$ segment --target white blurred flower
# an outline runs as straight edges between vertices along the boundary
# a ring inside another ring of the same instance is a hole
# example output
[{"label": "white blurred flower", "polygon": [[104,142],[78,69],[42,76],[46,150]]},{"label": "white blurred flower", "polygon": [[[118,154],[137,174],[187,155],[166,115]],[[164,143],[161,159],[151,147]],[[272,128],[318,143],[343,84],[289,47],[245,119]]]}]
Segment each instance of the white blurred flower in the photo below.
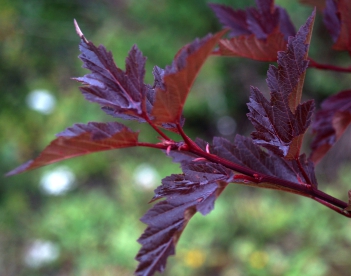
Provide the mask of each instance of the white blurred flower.
[{"label": "white blurred flower", "polygon": [[53,111],[55,107],[56,101],[55,97],[48,91],[46,90],[33,90],[33,91],[29,93],[26,100],[28,107],[34,110],[44,114],[49,114]]},{"label": "white blurred flower", "polygon": [[228,116],[224,116],[220,118],[219,119],[217,122],[217,128],[220,133],[221,134],[227,136],[234,134],[237,126],[236,122],[232,117]]},{"label": "white blurred flower", "polygon": [[75,176],[72,171],[68,168],[64,166],[61,166],[51,171],[45,172],[42,177],[40,181],[40,185],[44,192],[50,195],[60,195],[64,194],[68,191],[73,188],[75,179]]},{"label": "white blurred flower", "polygon": [[54,261],[58,258],[59,254],[59,250],[58,246],[53,243],[49,241],[40,240],[36,240],[30,244],[26,252],[25,253],[24,260],[26,264],[30,267],[36,268],[42,266],[46,264]]},{"label": "white blurred flower", "polygon": [[156,170],[151,166],[145,163],[140,165],[135,169],[133,176],[134,174],[134,180],[137,186],[146,190],[154,189],[155,187],[159,185],[160,177]]}]

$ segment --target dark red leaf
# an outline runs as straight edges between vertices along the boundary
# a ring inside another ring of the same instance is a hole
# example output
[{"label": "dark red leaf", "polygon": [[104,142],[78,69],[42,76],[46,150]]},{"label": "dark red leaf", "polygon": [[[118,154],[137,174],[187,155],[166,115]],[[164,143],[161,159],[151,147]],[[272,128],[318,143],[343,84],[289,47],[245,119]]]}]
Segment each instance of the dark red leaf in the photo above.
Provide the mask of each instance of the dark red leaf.
[{"label": "dark red leaf", "polygon": [[193,42],[183,47],[176,56],[171,66],[167,66],[161,75],[163,76],[163,82],[161,86],[157,80],[158,85],[155,89],[156,91],[154,105],[152,112],[153,120],[155,123],[160,124],[167,122],[174,123],[179,123],[183,109],[184,104],[191,87],[200,69],[205,61],[211,53],[213,48],[218,42],[220,38],[224,35],[225,30],[214,35],[209,35],[201,39],[197,39]]},{"label": "dark red leaf", "polygon": [[256,0],[257,8],[249,8],[245,10],[235,10],[228,6],[215,4],[209,4],[214,11],[219,20],[223,25],[231,30],[231,38],[228,40],[220,40],[219,54],[227,56],[239,56],[253,59],[261,61],[273,61],[277,60],[277,51],[284,50],[289,36],[295,35],[295,30],[285,9],[274,5],[274,0]]},{"label": "dark red leaf", "polygon": [[348,51],[351,56],[351,1],[347,0],[326,0],[326,6],[324,12],[324,22],[334,41],[333,49],[343,51],[343,50]]},{"label": "dark red leaf", "polygon": [[339,139],[346,129],[351,123],[351,90],[346,90],[339,93],[328,98],[323,102],[321,106],[321,110],[316,113],[315,119],[312,124],[313,131],[316,135],[314,139],[312,145],[312,149],[311,158],[316,164],[320,161],[326,153],[336,142]]},{"label": "dark red leaf", "polygon": [[270,66],[268,73],[267,83],[271,91],[270,103],[257,88],[252,87],[251,92],[248,117],[256,128],[252,135],[254,142],[269,149],[274,152],[289,159],[298,158],[302,141],[302,137],[309,125],[314,107],[313,100],[300,104],[302,90],[306,69],[308,65],[308,48],[311,35],[315,12],[310,16],[305,25],[302,26],[296,36],[289,39],[287,51],[278,53],[278,67]]},{"label": "dark red leaf", "polygon": [[323,19],[325,25],[333,39],[334,43],[336,42],[339,36],[341,27],[341,23],[339,18],[337,14],[337,5],[335,1],[331,0],[327,0],[325,4],[325,7],[323,11],[324,16]]},{"label": "dark red leaf", "polygon": [[[207,185],[219,181],[224,181],[228,182],[233,176],[233,172],[219,164],[215,163],[207,162],[201,162],[195,161],[193,162],[182,162],[181,164],[182,170],[188,181],[192,182],[192,184]],[[155,192],[156,194],[158,193],[162,194],[162,192]],[[202,214],[205,215],[207,214]]]},{"label": "dark red leaf", "polygon": [[211,4],[209,5],[215,13],[217,17],[224,27],[229,28],[231,32],[231,36],[235,36],[248,35],[252,34],[259,39],[266,39],[277,27],[284,36],[287,42],[288,37],[295,35],[295,30],[285,9],[278,6],[274,5],[274,0],[257,0],[256,2],[257,8],[251,7],[244,10],[235,10],[229,6],[218,4]]},{"label": "dark red leaf", "polygon": [[[142,245],[142,247],[135,258],[140,262],[135,273],[137,276],[148,276],[153,275],[157,271],[161,272],[165,269],[167,258],[171,255],[175,255],[175,245],[187,222],[195,212],[191,206],[193,206],[193,202],[189,202],[186,204],[170,203],[166,200],[158,203],[141,218],[141,221],[149,225],[149,226],[138,240]],[[185,214],[188,218],[185,219]]]},{"label": "dark red leaf", "polygon": [[[233,143],[223,138],[215,137],[212,144],[211,153],[237,164],[248,168],[265,175],[272,176],[292,182],[299,183],[307,183],[308,181],[301,172],[301,171],[296,160],[287,160],[278,156],[271,152],[264,151],[249,138],[243,136],[237,135]],[[299,159],[312,183],[317,187],[317,182],[314,173],[314,167],[312,162],[306,160],[305,156],[303,154]]]},{"label": "dark red leaf", "polygon": [[143,106],[147,91],[150,88],[144,84],[145,66],[146,59],[135,45],[133,46],[126,60],[126,70],[124,71],[116,66],[113,59],[112,53],[107,51],[103,45],[97,47],[85,38],[76,23],[77,31],[81,38],[79,47],[81,54],[79,57],[83,62],[83,67],[88,69],[92,72],[82,77],[74,78],[87,86],[80,87],[83,94],[87,100],[98,103],[108,110],[112,111],[116,117],[121,117],[125,119],[132,119],[143,120],[142,116],[145,112]]},{"label": "dark red leaf", "polygon": [[208,214],[213,209],[215,199],[233,177],[233,172],[218,164],[207,162],[182,162],[182,169],[185,174],[176,175],[172,175],[163,179],[162,185],[155,190],[155,196],[153,200],[163,197],[167,199],[156,204],[142,217],[141,221],[149,226],[138,241],[143,245],[136,258],[140,263],[136,271],[136,275],[153,275],[154,272],[158,271],[162,272],[166,265],[167,258],[175,253],[175,246],[181,234],[191,217],[198,211],[204,215]]},{"label": "dark red leaf", "polygon": [[76,124],[72,127],[68,128],[64,131],[58,134],[56,139],[52,141],[36,159],[29,161],[8,173],[7,176],[16,174],[50,164],[66,159],[72,158],[78,156],[96,152],[121,148],[136,146],[138,141],[138,133],[132,131],[125,126],[117,122],[101,123],[90,122],[87,125],[83,124]]},{"label": "dark red leaf", "polygon": [[274,0],[256,0],[257,9],[253,7],[246,9],[247,17],[247,22],[249,30],[259,39],[266,39],[268,34],[272,33],[275,28],[279,25],[279,8],[274,5]]},{"label": "dark red leaf", "polygon": [[246,20],[247,18],[246,11],[244,10],[235,10],[231,7],[225,5],[217,4],[210,3],[209,5],[216,15],[221,24],[226,28],[230,28],[230,36],[250,35],[252,33],[250,29],[249,31],[248,25]]},{"label": "dark red leaf", "polygon": [[279,9],[279,28],[281,33],[284,34],[284,37],[287,42],[290,36],[295,36],[296,34],[296,30],[290,19],[290,18],[286,10],[280,7],[275,7]]},{"label": "dark red leaf", "polygon": [[259,61],[277,61],[277,52],[285,49],[287,43],[284,38],[284,35],[277,30],[271,33],[267,36],[266,40],[261,40],[257,38],[254,34],[248,35],[244,35],[236,37],[229,39],[224,39],[220,40],[219,44],[219,48],[220,54],[224,56],[243,57],[248,58]]},{"label": "dark red leaf", "polygon": [[[81,54],[79,57],[83,62],[83,67],[89,69],[92,73],[74,79],[86,85],[80,88],[86,99],[92,102],[99,103],[107,114],[116,117],[129,120],[136,120],[140,122],[145,122],[151,119],[151,114],[155,100],[155,90],[164,89],[163,78],[166,72],[157,66],[153,72],[155,80],[153,87],[144,83],[145,67],[146,59],[137,46],[133,46],[126,59],[126,67],[125,71],[116,66],[113,59],[112,53],[107,51],[103,45],[97,47],[91,42],[86,39],[75,21],[77,33],[82,38],[79,47]],[[157,125],[172,131],[177,131],[173,122],[157,120]],[[182,125],[183,118],[179,121]]]}]

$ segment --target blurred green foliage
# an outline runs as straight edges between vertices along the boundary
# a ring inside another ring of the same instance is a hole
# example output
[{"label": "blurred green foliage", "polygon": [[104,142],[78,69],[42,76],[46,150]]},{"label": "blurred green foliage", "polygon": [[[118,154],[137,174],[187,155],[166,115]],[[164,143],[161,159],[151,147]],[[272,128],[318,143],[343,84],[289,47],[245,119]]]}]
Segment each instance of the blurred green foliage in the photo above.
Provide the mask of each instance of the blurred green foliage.
[{"label": "blurred green foliage", "polygon": [[[171,62],[178,49],[195,38],[219,30],[220,26],[204,0],[189,1],[183,0],[151,1],[141,0],[89,1],[0,0],[0,124],[1,130],[0,145],[0,275],[131,275],[137,264],[134,258],[140,246],[136,241],[146,227],[138,220],[150,207],[147,203],[163,177],[180,171],[178,166],[160,152],[147,149],[127,149],[82,157],[9,178],[3,177],[4,173],[35,156],[53,139],[55,134],[77,122],[112,120],[95,105],[85,101],[71,77],[85,74],[77,57],[79,40],[74,31],[72,18],[76,18],[87,38],[97,44],[103,44],[113,52],[116,63],[123,68],[124,60],[131,45],[136,44],[148,58],[146,82],[153,82],[151,71],[154,64],[163,67]],[[349,260],[351,245],[351,221],[308,199],[281,193],[232,185],[216,202],[215,210],[205,218],[198,214],[191,220],[177,247],[177,255],[169,260],[165,275],[219,275],[223,276],[242,275],[349,275],[351,264]],[[234,118],[237,128],[226,138],[232,138],[235,133],[247,134],[251,129],[245,116],[250,84],[267,90],[264,77],[269,64],[242,59],[228,59],[211,57],[202,70],[185,107],[186,129],[190,136],[210,140],[212,136],[220,134],[217,128],[218,119],[226,115]],[[335,196],[346,200],[346,192],[350,187],[351,175],[345,154],[340,157],[340,149],[330,153],[318,175],[322,188]],[[307,72],[304,96],[316,98],[318,103],[328,95],[347,88],[351,76],[313,70]],[[311,56],[318,61],[342,64],[345,60],[345,54],[329,51],[331,43],[318,17],[311,48]],[[45,178],[60,170],[69,171],[73,187],[64,193],[55,195],[45,190]],[[45,90],[55,101],[55,108],[46,115],[28,107],[28,97],[34,90]],[[311,7],[301,6],[295,1],[275,1],[288,10],[296,26],[302,24],[311,11]],[[252,5],[254,1],[211,1],[243,8]],[[155,141],[156,134],[134,123],[129,123],[133,128],[144,130],[143,139]],[[334,165],[336,159],[344,162],[338,174]],[[340,142],[342,149],[349,144]]]}]

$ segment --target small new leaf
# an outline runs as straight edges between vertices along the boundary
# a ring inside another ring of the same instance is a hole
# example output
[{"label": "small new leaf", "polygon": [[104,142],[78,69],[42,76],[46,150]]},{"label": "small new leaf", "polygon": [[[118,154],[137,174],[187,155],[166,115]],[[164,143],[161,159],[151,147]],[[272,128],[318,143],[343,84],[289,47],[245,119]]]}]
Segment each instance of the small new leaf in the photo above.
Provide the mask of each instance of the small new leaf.
[{"label": "small new leaf", "polygon": [[315,133],[315,137],[312,143],[312,148],[311,159],[317,164],[324,156],[327,152],[336,142],[339,139],[346,129],[351,123],[351,90],[346,90],[339,93],[328,98],[322,103],[321,108],[316,114],[315,119],[312,124],[312,128],[314,133]]},{"label": "small new leaf", "polygon": [[9,175],[7,176],[16,174],[67,159],[91,153],[108,150],[136,146],[138,141],[138,133],[132,131],[124,125],[116,122],[102,123],[91,122],[86,125],[84,124],[76,124],[62,132],[56,135],[58,137],[50,143],[36,159],[27,162],[6,174]]},{"label": "small new leaf", "polygon": [[294,38],[290,36],[286,52],[278,52],[278,67],[271,65],[268,71],[267,83],[271,93],[271,98],[269,102],[257,88],[252,87],[251,92],[248,117],[256,129],[252,134],[255,143],[265,147],[279,155],[289,159],[297,159],[299,155],[303,135],[307,129],[310,123],[314,105],[313,100],[300,104],[305,73],[308,63],[308,48],[312,30],[315,14],[315,10],[305,23],[300,29]]}]

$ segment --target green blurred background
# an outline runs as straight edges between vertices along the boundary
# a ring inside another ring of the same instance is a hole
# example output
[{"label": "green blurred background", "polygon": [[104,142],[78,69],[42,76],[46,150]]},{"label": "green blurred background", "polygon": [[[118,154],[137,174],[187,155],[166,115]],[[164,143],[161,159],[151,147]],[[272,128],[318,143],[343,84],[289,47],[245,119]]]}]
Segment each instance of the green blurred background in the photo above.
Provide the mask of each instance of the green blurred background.
[{"label": "green blurred background", "polygon": [[[221,29],[205,0],[148,0],[52,0],[0,0],[0,176],[0,275],[132,275],[137,263],[134,258],[140,247],[136,241],[146,227],[138,220],[151,206],[147,203],[163,177],[180,171],[178,165],[156,150],[139,148],[99,153],[62,162],[9,178],[2,176],[8,171],[37,155],[53,139],[55,134],[76,123],[86,123],[90,121],[113,121],[97,105],[85,101],[78,89],[78,84],[69,78],[85,74],[77,57],[79,39],[74,31],[73,18],[77,20],[85,36],[97,45],[103,44],[113,52],[116,64],[124,69],[124,60],[131,46],[136,43],[148,58],[146,82],[152,83],[152,67],[169,65],[178,49],[195,38]],[[251,275],[351,275],[351,221],[308,199],[278,192],[231,185],[216,202],[215,210],[207,216],[195,215],[185,230],[177,247],[177,256],[169,258],[165,275],[218,275],[222,276]],[[252,129],[245,115],[250,85],[257,86],[266,92],[265,75],[269,64],[243,59],[211,57],[203,67],[185,107],[186,131],[192,138],[200,137],[209,141],[215,135],[232,139],[236,133],[248,135]],[[317,171],[321,189],[346,201],[351,179],[350,164],[350,141],[346,136],[328,155]],[[309,69],[305,84],[305,98],[316,98],[318,104],[329,95],[350,87],[351,76]],[[350,60],[346,54],[330,51],[332,43],[318,14],[310,53],[315,60],[347,66]],[[275,1],[287,9],[296,27],[301,26],[313,9],[296,1]],[[128,122],[133,129],[142,129],[144,141],[155,141],[156,133],[143,126]],[[252,5],[255,1],[214,1],[242,8]],[[306,153],[310,141],[307,136]]]}]

